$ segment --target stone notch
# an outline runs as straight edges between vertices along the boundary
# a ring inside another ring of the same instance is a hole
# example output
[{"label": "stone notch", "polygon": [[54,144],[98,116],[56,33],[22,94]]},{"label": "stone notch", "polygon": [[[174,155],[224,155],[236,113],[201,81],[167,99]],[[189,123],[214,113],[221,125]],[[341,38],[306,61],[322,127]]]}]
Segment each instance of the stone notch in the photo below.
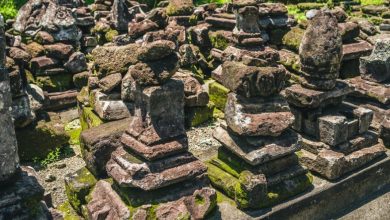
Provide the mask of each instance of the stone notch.
[{"label": "stone notch", "polygon": [[301,69],[304,73],[304,81],[302,85],[308,88],[322,90],[332,90],[336,85],[336,80],[339,75],[339,71],[343,53],[342,40],[339,31],[336,18],[330,11],[320,10],[310,22],[309,26],[305,32],[299,48],[299,53],[301,65]]},{"label": "stone notch", "polygon": [[17,145],[15,134],[14,126],[10,110],[12,102],[9,77],[5,67],[6,58],[5,53],[6,53],[4,22],[3,18],[0,14],[0,185],[7,181],[17,173],[19,169],[19,161]]}]

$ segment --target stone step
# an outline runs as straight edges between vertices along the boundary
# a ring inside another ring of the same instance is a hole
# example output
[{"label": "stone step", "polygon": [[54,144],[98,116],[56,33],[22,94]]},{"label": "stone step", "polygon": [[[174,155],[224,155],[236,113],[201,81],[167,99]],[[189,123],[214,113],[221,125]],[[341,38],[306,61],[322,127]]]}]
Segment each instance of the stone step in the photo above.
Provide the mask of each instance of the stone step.
[{"label": "stone step", "polygon": [[349,172],[357,169],[369,163],[375,159],[386,155],[386,148],[380,143],[373,146],[361,149],[353,152],[349,154],[345,154],[331,150],[322,150],[315,154],[309,152],[303,149],[300,158],[301,163],[305,166],[310,170],[315,172],[328,179],[333,180],[337,179],[341,177],[345,174]]},{"label": "stone step", "polygon": [[359,41],[355,43],[345,44],[343,46],[343,61],[351,60],[360,58],[361,56],[365,56],[370,55],[371,51],[373,50],[373,46],[369,43],[366,41]]},{"label": "stone step", "polygon": [[158,189],[164,187],[190,179],[192,179],[206,172],[206,168],[201,161],[196,160],[191,154],[187,153],[167,158],[152,162],[145,162],[141,160],[137,160],[137,158],[127,152],[122,148],[120,148],[113,152],[111,160],[107,163],[106,167],[108,175],[110,176],[122,187],[138,188],[147,191]]},{"label": "stone step", "polygon": [[288,131],[281,136],[273,138],[271,137],[241,137],[237,136],[232,133],[221,127],[218,127],[214,132],[213,136],[227,148],[239,157],[245,160],[250,165],[254,166],[268,162],[282,157],[293,153],[300,148],[301,137],[294,132]]},{"label": "stone step", "polygon": [[186,151],[188,148],[188,141],[186,136],[177,137],[176,139],[162,143],[154,145],[148,146],[137,140],[129,134],[125,133],[122,137],[121,140],[124,145],[126,149],[129,149],[138,155],[145,159],[150,161],[162,158],[168,156]]},{"label": "stone step", "polygon": [[361,76],[346,80],[352,87],[355,87],[355,91],[351,94],[351,96],[359,98],[365,98],[376,101],[385,105],[389,105],[390,103],[390,87],[389,85],[373,82],[366,80],[362,79]]}]

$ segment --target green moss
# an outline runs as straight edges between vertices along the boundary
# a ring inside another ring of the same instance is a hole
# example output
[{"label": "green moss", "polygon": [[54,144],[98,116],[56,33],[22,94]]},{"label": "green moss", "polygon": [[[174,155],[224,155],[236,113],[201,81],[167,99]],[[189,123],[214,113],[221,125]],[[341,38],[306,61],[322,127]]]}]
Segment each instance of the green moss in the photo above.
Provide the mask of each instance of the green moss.
[{"label": "green moss", "polygon": [[209,162],[206,163],[206,164],[208,168],[208,176],[213,186],[218,189],[223,191],[227,196],[233,199],[235,198],[236,192],[236,185],[240,183],[239,182],[237,178],[230,174],[220,169],[216,166]]},{"label": "green moss", "polygon": [[298,27],[294,27],[288,32],[286,33],[282,39],[282,44],[287,48],[296,52],[300,51],[299,50],[299,47],[304,34],[305,30]]},{"label": "green moss", "polygon": [[105,33],[105,37],[108,42],[112,42],[114,38],[115,37],[119,35],[119,32],[117,30],[111,29]]},{"label": "green moss", "polygon": [[75,212],[67,200],[66,202],[65,202],[57,207],[58,210],[63,213],[64,217],[64,220],[79,220],[83,219],[79,217],[76,212]]},{"label": "green moss", "polygon": [[223,112],[220,110],[216,108],[214,108],[213,114],[213,118],[218,119],[224,119],[224,112]]},{"label": "green moss", "polygon": [[185,123],[187,127],[194,127],[199,125],[211,119],[212,119],[215,106],[213,103],[209,103],[207,106],[201,107],[193,107],[185,108]]},{"label": "green moss", "polygon": [[69,143],[72,145],[79,145],[80,143],[80,136],[82,129],[80,124],[80,120],[78,119],[77,119],[73,121],[68,123],[69,124],[65,125],[65,131],[69,134],[70,138]]},{"label": "green moss", "polygon": [[299,3],[297,6],[298,9],[302,11],[305,11],[313,9],[320,9],[326,5],[323,3],[307,2],[303,3]]},{"label": "green moss", "polygon": [[295,154],[299,157],[297,158],[301,158],[303,155],[302,151],[296,151]]},{"label": "green moss", "polygon": [[[166,9],[167,15],[170,16],[190,15],[191,15],[194,9],[193,5],[191,4],[187,4],[183,3],[183,4],[178,6],[173,4],[175,3],[171,2],[170,3]],[[179,2],[178,0],[177,2]]]},{"label": "green moss", "polygon": [[224,32],[218,31],[214,32],[209,32],[209,38],[211,43],[213,47],[221,50],[225,50],[229,45],[229,40],[225,37]]},{"label": "green moss", "polygon": [[205,204],[205,201],[203,197],[199,195],[196,195],[195,198],[195,203],[199,205],[201,205]]},{"label": "green moss", "polygon": [[369,17],[369,19],[368,20],[372,22],[372,23],[376,25],[381,25],[379,24],[383,23],[383,19],[380,17],[372,16],[374,17]]},{"label": "green moss", "polygon": [[97,181],[95,177],[90,173],[88,169],[84,167],[77,171],[73,174],[67,176],[65,180],[65,190],[68,200],[71,205],[77,212],[81,214],[82,212],[82,205],[86,204],[87,203],[86,198]]},{"label": "green moss", "polygon": [[36,84],[44,90],[50,92],[57,92],[69,90],[72,86],[73,82],[73,78],[71,74],[57,74],[59,75],[43,76],[37,76],[36,79]]},{"label": "green moss", "polygon": [[213,82],[209,84],[209,93],[210,101],[214,103],[216,107],[217,108],[222,111],[224,111],[227,100],[227,95],[231,91],[222,85],[216,82]]},{"label": "green moss", "polygon": [[91,107],[81,107],[82,109],[82,113],[80,118],[80,122],[82,130],[85,130],[94,127],[99,126],[99,125],[104,123],[104,121],[95,113]]}]

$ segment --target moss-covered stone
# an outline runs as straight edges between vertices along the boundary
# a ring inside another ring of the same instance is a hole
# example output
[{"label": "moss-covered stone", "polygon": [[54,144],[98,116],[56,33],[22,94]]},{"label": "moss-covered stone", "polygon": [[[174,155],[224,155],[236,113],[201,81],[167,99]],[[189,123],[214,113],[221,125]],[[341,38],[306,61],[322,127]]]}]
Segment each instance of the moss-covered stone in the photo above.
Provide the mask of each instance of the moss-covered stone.
[{"label": "moss-covered stone", "polygon": [[225,115],[223,114],[225,113],[220,110],[216,108],[214,108],[213,114],[213,118],[218,119],[224,119]]},{"label": "moss-covered stone", "polygon": [[65,125],[65,130],[69,135],[70,137],[69,144],[74,145],[79,145],[80,143],[80,136],[82,129],[80,124],[80,120],[79,119],[75,119],[77,120],[74,120]]},{"label": "moss-covered stone", "polygon": [[117,30],[111,29],[105,33],[105,37],[108,42],[112,42],[114,38],[115,37],[119,35],[119,32]]},{"label": "moss-covered stone", "polygon": [[69,202],[72,207],[80,214],[82,213],[82,205],[85,205],[87,203],[85,198],[90,192],[92,188],[96,183],[97,181],[94,176],[90,173],[88,169],[84,167],[74,173],[69,174],[65,178],[65,191]]},{"label": "moss-covered stone", "polygon": [[79,105],[88,106],[89,106],[89,91],[88,87],[83,87],[77,95],[77,101]]},{"label": "moss-covered stone", "polygon": [[216,82],[211,82],[209,85],[209,93],[210,101],[214,103],[216,108],[217,108],[222,111],[224,111],[227,100],[227,95],[231,91],[222,85]]},{"label": "moss-covered stone", "polygon": [[170,16],[190,15],[191,15],[194,9],[194,6],[192,0],[170,0],[169,3],[168,7],[166,9],[167,15]]},{"label": "moss-covered stone", "polygon": [[230,42],[229,40],[224,33],[224,31],[217,31],[213,32],[209,32],[209,38],[212,45],[212,47],[222,50],[224,50],[228,47]]},{"label": "moss-covered stone", "polygon": [[73,85],[73,78],[71,74],[57,74],[59,75],[43,76],[37,76],[36,79],[36,84],[44,90],[50,92],[56,92],[65,91],[71,89]]},{"label": "moss-covered stone", "polygon": [[195,107],[185,108],[185,121],[186,127],[194,127],[199,125],[213,118],[213,114],[215,106],[214,104],[210,102],[207,106],[201,107]]},{"label": "moss-covered stone", "polygon": [[368,20],[372,22],[373,24],[378,25],[382,24],[383,23],[383,19],[381,17],[373,16],[374,17],[370,17]]},{"label": "moss-covered stone", "polygon": [[289,29],[285,28],[275,28],[270,31],[270,43],[276,45],[280,45],[284,42],[282,40],[285,34],[288,33]]},{"label": "moss-covered stone", "polygon": [[[207,162],[208,170],[208,175],[213,186],[220,190],[229,197],[235,200],[238,207],[244,209],[249,208],[263,208],[272,206],[309,189],[312,185],[312,178],[311,174],[302,175],[283,181],[280,183],[272,186],[268,186],[266,191],[261,199],[255,201],[261,201],[254,204],[251,197],[251,193],[245,187],[251,184],[246,181],[250,181],[252,173],[250,171],[241,169],[233,168],[230,166],[224,167],[224,169],[214,165],[215,163],[211,161]],[[258,197],[262,195],[255,195]]]},{"label": "moss-covered stone", "polygon": [[282,45],[287,48],[296,52],[300,51],[299,50],[299,47],[304,34],[305,30],[298,27],[292,27],[290,31],[286,33],[282,39]]},{"label": "moss-covered stone", "polygon": [[91,107],[81,107],[81,111],[80,120],[81,127],[83,131],[90,128],[98,126],[104,123],[104,121],[95,113]]},{"label": "moss-covered stone", "polygon": [[313,9],[320,9],[326,5],[323,3],[307,2],[303,2],[305,3],[301,3],[297,4],[298,9],[302,11],[305,11]]},{"label": "moss-covered stone", "polygon": [[390,10],[383,12],[381,15],[382,18],[385,19],[390,19]]},{"label": "moss-covered stone", "polygon": [[60,120],[59,116],[53,114],[49,118],[45,120],[41,120],[33,124],[21,129],[16,129],[16,134],[18,145],[18,149],[21,160],[26,161],[30,161],[36,158],[45,158],[47,154],[56,149],[68,144],[70,139],[69,135],[65,132],[64,128],[64,124]]},{"label": "moss-covered stone", "polygon": [[82,220],[82,218],[78,216],[76,212],[73,209],[68,201],[67,201],[60,205],[59,205],[57,209],[63,214],[63,216],[64,220]]}]

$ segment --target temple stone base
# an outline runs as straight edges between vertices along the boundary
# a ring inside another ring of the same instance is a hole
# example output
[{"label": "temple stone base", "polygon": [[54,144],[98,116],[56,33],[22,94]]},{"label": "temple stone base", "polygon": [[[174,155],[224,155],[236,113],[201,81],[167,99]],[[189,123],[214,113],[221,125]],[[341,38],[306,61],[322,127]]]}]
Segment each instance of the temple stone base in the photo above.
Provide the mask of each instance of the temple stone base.
[{"label": "temple stone base", "polygon": [[211,213],[210,218],[225,219],[317,219],[336,219],[346,214],[346,210],[352,210],[357,208],[367,202],[367,198],[374,199],[377,192],[388,192],[390,189],[390,179],[388,178],[390,174],[390,158],[387,157],[383,160],[375,161],[350,175],[333,182],[326,181],[314,175],[313,182],[314,188],[305,194],[296,196],[285,202],[270,208],[243,211],[236,208],[234,202],[226,197],[222,198],[215,211]]}]

